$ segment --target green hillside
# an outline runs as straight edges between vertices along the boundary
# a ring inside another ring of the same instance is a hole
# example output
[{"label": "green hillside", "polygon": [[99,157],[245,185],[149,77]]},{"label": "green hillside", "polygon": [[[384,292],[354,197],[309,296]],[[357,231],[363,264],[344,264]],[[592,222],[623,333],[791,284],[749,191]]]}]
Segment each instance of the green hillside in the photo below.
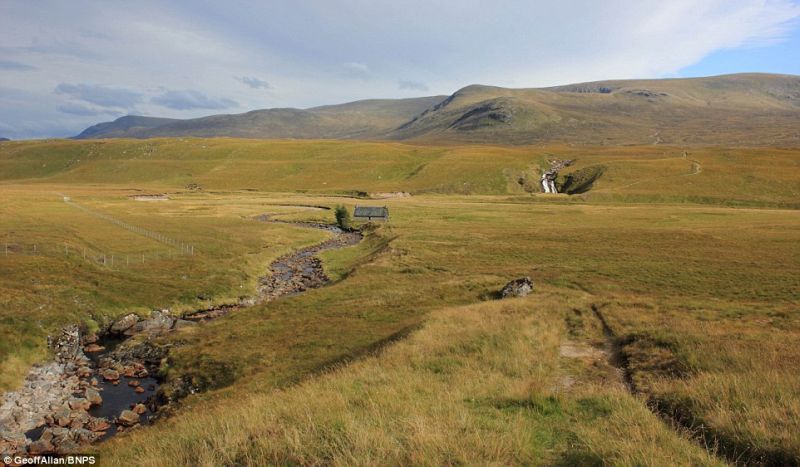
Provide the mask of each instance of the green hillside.
[{"label": "green hillside", "polygon": [[77,136],[81,138],[191,136],[224,136],[254,138],[355,139],[383,139],[492,144],[564,143],[590,145],[667,144],[741,146],[797,146],[800,142],[800,77],[788,75],[756,74],[740,74],[704,78],[606,81],[536,89],[511,89],[477,85],[465,87],[448,97],[438,96],[413,99],[372,100],[308,109],[266,109],[235,115],[220,115],[159,123],[152,120],[134,126],[124,118],[92,127]]},{"label": "green hillside", "polygon": [[793,76],[746,74],[694,79],[605,81],[541,89],[510,89],[482,86],[470,86],[459,91],[439,105],[392,133],[394,138],[483,142],[489,141],[519,144],[547,141],[560,141],[581,144],[715,144],[732,146],[743,145],[796,145],[800,139],[800,77]]},{"label": "green hillside", "polygon": [[405,99],[374,99],[308,109],[296,109],[290,108],[257,110],[237,115],[217,115],[187,120],[159,119],[144,117],[122,117],[112,122],[101,123],[88,128],[78,135],[77,139],[130,137],[145,138],[167,136],[221,136],[251,138],[298,138],[311,139],[328,138],[341,139],[376,138],[397,127],[431,106],[443,100],[445,96]]},{"label": "green hillside", "polygon": [[[661,202],[692,202],[752,205],[797,206],[800,189],[796,179],[800,166],[800,151],[789,149],[768,149],[684,148],[667,146],[598,147],[540,146],[497,147],[468,145],[440,146],[377,142],[309,141],[269,141],[225,139],[159,139],[146,140],[8,142],[0,144],[0,183],[26,183],[116,185],[147,187],[169,191],[194,186],[207,190],[247,190],[355,195],[392,192],[456,194],[502,194],[526,196],[540,191],[540,175],[554,158],[575,161],[559,175],[563,191],[579,192],[582,200]],[[575,188],[589,172],[598,174],[581,190]]]}]

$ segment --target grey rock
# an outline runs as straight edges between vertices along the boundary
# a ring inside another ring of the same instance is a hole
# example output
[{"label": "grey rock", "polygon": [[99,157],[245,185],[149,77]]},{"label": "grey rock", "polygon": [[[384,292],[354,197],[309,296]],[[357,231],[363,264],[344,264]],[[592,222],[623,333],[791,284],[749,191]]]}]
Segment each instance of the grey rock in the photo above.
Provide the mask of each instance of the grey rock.
[{"label": "grey rock", "polygon": [[527,296],[531,291],[532,293],[534,285],[530,277],[525,277],[513,280],[504,286],[501,292],[502,298],[521,297]]},{"label": "grey rock", "polygon": [[57,361],[64,363],[70,362],[75,358],[82,354],[82,348],[80,342],[80,332],[78,326],[69,326],[62,329],[60,333],[55,336],[48,336],[48,344],[56,356]]},{"label": "grey rock", "polygon": [[124,316],[113,323],[110,329],[111,333],[121,334],[133,327],[139,321],[139,317],[135,313],[131,313]]},{"label": "grey rock", "polygon": [[151,318],[137,322],[133,327],[126,331],[126,334],[134,334],[142,332],[146,332],[150,334],[159,334],[167,332],[171,329],[176,319],[172,317],[168,310],[155,310],[151,312]]}]

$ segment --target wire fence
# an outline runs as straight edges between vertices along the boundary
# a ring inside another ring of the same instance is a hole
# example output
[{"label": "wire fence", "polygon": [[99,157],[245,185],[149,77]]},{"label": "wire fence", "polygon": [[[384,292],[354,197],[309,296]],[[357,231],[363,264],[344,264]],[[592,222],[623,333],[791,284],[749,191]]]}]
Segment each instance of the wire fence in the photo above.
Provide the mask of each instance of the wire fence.
[{"label": "wire fence", "polygon": [[6,237],[1,240],[3,249],[0,253],[0,258],[19,256],[58,258],[65,258],[69,260],[77,260],[116,269],[124,267],[133,267],[156,261],[171,260],[182,258],[191,258],[199,253],[193,244],[180,241],[158,232],[119,220],[107,214],[90,209],[75,202],[68,196],[58,193],[65,203],[88,214],[126,230],[162,244],[167,248],[154,248],[121,252],[68,242],[48,241],[34,242]]},{"label": "wire fence", "polygon": [[74,244],[68,242],[60,243],[37,242],[3,241],[0,253],[0,259],[17,256],[34,257],[43,257],[87,262],[91,264],[117,269],[128,267],[135,267],[158,261],[184,259],[190,259],[194,256],[190,252],[172,249],[170,248],[131,252],[124,252],[105,250]]},{"label": "wire fence", "polygon": [[63,198],[64,202],[71,206],[83,211],[88,214],[111,223],[119,227],[134,233],[138,234],[176,249],[183,253],[194,255],[194,245],[185,243],[167,236],[163,234],[153,231],[131,224],[125,222],[103,213],[91,209],[72,201],[70,197],[59,193]]}]

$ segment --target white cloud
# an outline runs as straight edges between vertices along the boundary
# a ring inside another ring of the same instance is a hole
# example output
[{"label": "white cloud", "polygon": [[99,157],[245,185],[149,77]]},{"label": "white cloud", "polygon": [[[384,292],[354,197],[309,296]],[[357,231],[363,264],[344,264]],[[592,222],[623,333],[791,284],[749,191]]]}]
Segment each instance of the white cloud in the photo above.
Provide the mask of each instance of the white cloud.
[{"label": "white cloud", "polygon": [[[144,114],[172,117],[195,117],[216,109],[246,109],[289,106],[305,107],[363,98],[450,93],[467,84],[477,83],[529,87],[611,78],[674,76],[683,68],[716,51],[729,48],[765,46],[781,39],[800,16],[800,4],[790,0],[608,0],[601,2],[590,0],[522,0],[488,3],[481,1],[409,0],[402,2],[343,0],[335,2],[177,0],[169,3],[152,0],[130,3],[77,0],[73,2],[8,0],[0,4],[0,70],[0,86],[28,96],[25,100],[0,95],[0,127],[17,129],[12,137],[52,135],[50,128],[75,133],[98,118],[90,114],[114,102],[113,90],[126,90],[142,98],[125,106]],[[63,83],[94,88],[73,88],[54,95],[53,90]],[[18,115],[26,115],[24,126]]]}]

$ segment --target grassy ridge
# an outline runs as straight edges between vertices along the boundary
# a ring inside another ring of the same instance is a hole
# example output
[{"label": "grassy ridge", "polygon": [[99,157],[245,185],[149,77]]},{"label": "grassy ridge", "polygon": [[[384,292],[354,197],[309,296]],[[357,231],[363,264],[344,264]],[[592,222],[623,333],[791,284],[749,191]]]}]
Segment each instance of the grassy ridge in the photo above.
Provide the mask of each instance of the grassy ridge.
[{"label": "grassy ridge", "polygon": [[559,143],[598,145],[663,144],[758,146],[797,146],[798,90],[800,77],[788,75],[739,74],[704,78],[649,80],[627,80],[586,83],[542,89],[511,89],[476,85],[463,88],[439,105],[392,133],[395,138],[439,142],[444,141],[505,144]]},{"label": "grassy ridge", "polygon": [[193,183],[212,190],[252,190],[276,192],[342,193],[407,191],[412,193],[471,194],[522,194],[539,191],[540,170],[548,168],[550,159],[573,159],[577,163],[561,173],[562,177],[593,167],[603,167],[603,173],[583,196],[585,201],[695,203],[798,207],[800,160],[800,151],[791,149],[743,149],[662,147],[658,146],[577,148],[567,146],[506,148],[485,146],[418,146],[395,143],[318,141],[312,142],[189,138],[181,139],[29,142],[0,144],[0,182],[25,181],[72,185],[111,185],[174,191]]},{"label": "grassy ridge", "polygon": [[606,81],[536,89],[514,89],[476,85],[460,89],[450,96],[389,100],[368,100],[308,109],[263,109],[236,115],[216,115],[194,119],[163,121],[150,118],[128,116],[91,127],[78,136],[82,138],[135,137],[178,137],[190,135],[208,137],[347,139],[399,139],[440,143],[444,141],[484,144],[589,144],[593,145],[668,144],[756,146],[797,146],[800,96],[800,76],[772,74],[737,74],[704,78]]}]

